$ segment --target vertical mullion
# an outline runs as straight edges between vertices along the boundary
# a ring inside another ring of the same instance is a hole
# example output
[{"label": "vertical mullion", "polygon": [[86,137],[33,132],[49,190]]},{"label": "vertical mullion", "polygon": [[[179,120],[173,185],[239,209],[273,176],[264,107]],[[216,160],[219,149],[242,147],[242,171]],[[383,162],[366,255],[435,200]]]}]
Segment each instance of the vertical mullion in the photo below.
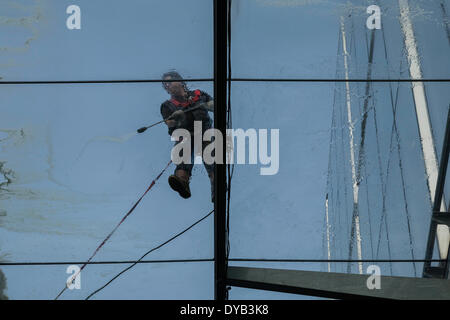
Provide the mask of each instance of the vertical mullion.
[{"label": "vertical mullion", "polygon": [[[214,127],[222,132],[222,137],[225,142],[226,135],[226,92],[227,70],[227,4],[228,0],[214,0],[214,98],[215,102],[214,119]],[[225,231],[226,225],[226,177],[225,150],[226,144],[223,143],[221,159],[221,163],[215,165],[214,174],[215,193],[214,214],[214,258],[215,262],[214,279],[215,300],[224,301],[226,298],[226,235]]]}]

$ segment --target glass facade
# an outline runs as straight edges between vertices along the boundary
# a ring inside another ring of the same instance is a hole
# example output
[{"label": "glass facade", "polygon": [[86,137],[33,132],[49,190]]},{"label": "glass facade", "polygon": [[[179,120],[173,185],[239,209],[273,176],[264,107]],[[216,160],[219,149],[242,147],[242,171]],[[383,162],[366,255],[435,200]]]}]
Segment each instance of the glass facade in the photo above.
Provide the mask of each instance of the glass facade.
[{"label": "glass facade", "polygon": [[[251,267],[366,274],[369,265],[379,265],[382,275],[422,277],[423,262],[398,262],[394,260],[424,260],[432,207],[433,183],[441,155],[450,100],[450,41],[449,0],[233,0],[231,6],[230,60],[232,131],[244,139],[234,141],[229,224],[229,265]],[[0,262],[37,262],[86,261],[112,230],[116,230],[92,261],[134,261],[211,212],[210,183],[205,167],[197,162],[190,178],[191,199],[185,200],[170,188],[166,178],[176,170],[172,163],[119,229],[114,229],[170,160],[173,143],[164,122],[138,135],[136,129],[161,121],[161,103],[171,98],[159,81],[163,73],[175,68],[187,81],[189,90],[199,89],[213,97],[214,55],[213,0],[130,1],[77,1],[78,10],[68,0],[1,1],[0,35],[3,40],[0,52]],[[94,296],[100,299],[214,299],[214,220],[211,216],[184,234],[144,258],[164,262],[139,264]],[[7,286],[2,292],[11,299],[54,299],[70,275],[66,265],[26,266],[1,266]],[[60,299],[84,299],[131,263],[89,265],[82,271],[81,290],[67,290]],[[305,299],[309,297],[232,287],[229,299]],[[450,205],[449,176],[443,193],[446,206]],[[65,83],[9,83],[11,82],[52,81]],[[203,259],[208,261],[166,262],[171,260]],[[418,75],[427,82],[411,81]],[[353,260],[383,260],[378,262],[357,262]],[[282,259],[305,260],[301,262],[287,262]],[[440,258],[436,247],[432,258]]]}]

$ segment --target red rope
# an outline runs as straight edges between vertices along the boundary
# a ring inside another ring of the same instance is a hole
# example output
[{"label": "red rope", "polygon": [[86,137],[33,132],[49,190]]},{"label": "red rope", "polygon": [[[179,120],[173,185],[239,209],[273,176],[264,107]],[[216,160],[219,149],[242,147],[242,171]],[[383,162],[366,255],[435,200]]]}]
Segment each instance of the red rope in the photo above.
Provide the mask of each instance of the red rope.
[{"label": "red rope", "polygon": [[[161,172],[151,183],[147,189],[138,200],[121,220],[116,226],[108,235],[96,249],[89,259],[87,261],[80,269],[76,274],[72,276],[72,279],[75,279],[76,277],[85,267],[92,259],[97,253],[100,249],[109,239],[112,235],[125,220],[134,210],[143,198],[150,190],[155,184],[162,175],[167,169],[172,162],[172,160],[170,160],[168,164],[166,166]],[[63,289],[57,296],[55,299],[56,300],[58,299],[60,295],[64,292],[67,287],[67,284]]]}]

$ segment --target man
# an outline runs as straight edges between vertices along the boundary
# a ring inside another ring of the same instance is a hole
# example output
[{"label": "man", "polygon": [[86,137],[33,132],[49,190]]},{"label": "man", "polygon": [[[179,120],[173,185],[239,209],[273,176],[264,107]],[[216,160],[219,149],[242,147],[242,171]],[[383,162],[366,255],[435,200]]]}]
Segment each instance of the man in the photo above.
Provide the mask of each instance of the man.
[{"label": "man", "polygon": [[[178,81],[163,82],[163,88],[170,94],[171,99],[164,102],[161,106],[161,114],[164,119],[171,119],[165,121],[168,127],[168,132],[171,136],[173,131],[180,128],[188,130],[191,134],[191,159],[190,163],[182,163],[177,165],[174,174],[169,177],[168,181],[171,188],[179,193],[181,197],[188,199],[191,195],[189,185],[194,159],[194,121],[202,121],[202,135],[208,129],[212,128],[212,121],[207,111],[213,111],[213,100],[211,96],[200,90],[189,90],[181,75],[175,71],[170,71],[163,75],[162,80],[180,80]],[[204,163],[205,168],[208,174],[211,184],[211,201],[214,202],[214,164],[209,165]],[[203,142],[202,151],[210,143],[208,142]],[[185,110],[201,105],[201,106],[192,111]],[[182,141],[176,141],[175,145],[181,142]]]}]

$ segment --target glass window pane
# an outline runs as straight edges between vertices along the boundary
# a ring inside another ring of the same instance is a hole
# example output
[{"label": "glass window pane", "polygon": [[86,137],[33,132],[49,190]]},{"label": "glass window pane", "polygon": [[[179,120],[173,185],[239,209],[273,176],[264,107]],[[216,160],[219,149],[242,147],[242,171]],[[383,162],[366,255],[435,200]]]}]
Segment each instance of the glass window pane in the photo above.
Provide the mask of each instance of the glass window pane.
[{"label": "glass window pane", "polygon": [[[159,83],[105,83],[107,84],[1,85],[0,154],[0,213],[1,237],[0,260],[5,261],[86,261],[115,227],[168,163],[173,144],[164,123],[137,135],[136,130],[161,120],[160,106],[169,96]],[[135,1],[131,4],[122,1],[80,1],[76,3],[80,13],[80,29],[70,29],[76,10],[70,1],[10,1],[1,3],[0,35],[4,41],[0,49],[1,81],[30,81],[125,80],[160,79],[164,72],[174,68],[188,79],[213,77],[213,2],[208,0],[186,1],[171,0],[167,1]],[[95,256],[94,261],[136,260],[149,250],[161,244],[201,218],[211,211],[210,182],[202,165],[194,166],[191,188],[193,195],[191,201],[184,200],[168,186],[167,177],[175,171],[172,164],[153,188]],[[168,263],[158,272],[162,265],[142,265],[149,275],[160,279],[153,296],[144,289],[122,290],[123,298],[170,298],[183,297],[213,298],[211,262],[197,262],[199,266]],[[67,278],[66,267],[37,266],[29,267],[8,266],[2,269],[7,281],[6,295],[11,299],[55,298]],[[183,236],[149,255],[148,259],[210,259],[213,255],[213,221],[211,216]],[[112,275],[111,270],[122,270],[125,266],[89,265],[82,272],[86,282],[82,291],[71,290],[64,298],[81,299]],[[213,90],[212,82],[187,82],[188,89],[201,89],[212,96]],[[26,272],[31,276],[40,273],[46,279],[46,285],[38,288],[27,282]],[[129,289],[142,280],[132,268],[129,272]],[[201,278],[203,283],[193,295],[181,289],[191,287]],[[171,271],[186,279],[167,285]],[[113,289],[104,298],[117,298],[122,294]]]},{"label": "glass window pane", "polygon": [[[232,84],[233,129],[255,130],[258,153],[265,140],[261,140],[260,129],[266,129],[273,136],[275,129],[279,129],[279,141],[269,143],[267,155],[272,157],[269,165],[261,162],[261,152],[257,164],[249,165],[250,137],[246,143],[246,164],[236,164],[232,182],[231,231],[231,258],[276,259],[334,259],[345,260],[378,259],[387,260],[398,259],[415,260],[424,258],[431,213],[431,205],[427,174],[411,83],[403,82],[303,83],[264,83],[247,82]],[[422,263],[384,263],[383,275],[422,277]],[[332,263],[330,272],[364,272],[370,263]],[[427,88],[433,87],[435,93],[448,97],[448,83],[428,83]],[[273,167],[274,175],[262,175],[263,167]],[[239,148],[236,137],[236,154]],[[435,106],[428,104],[429,110]]]},{"label": "glass window pane", "polygon": [[[208,280],[214,277],[214,265],[210,262],[202,262],[200,263],[150,263],[139,264],[123,274],[102,290],[91,296],[89,300],[165,300],[178,299],[187,300],[191,299],[202,300],[208,300],[213,299],[213,282]],[[6,266],[2,268],[7,280],[7,295],[9,299],[34,300],[53,300],[58,293],[64,288],[65,281],[72,275],[74,271],[68,272],[67,265],[58,265],[56,266]],[[66,290],[59,299],[64,300],[83,300],[95,291],[103,286],[120,272],[129,266],[129,264],[116,264],[114,265],[90,265],[81,272],[79,289]],[[195,287],[195,290],[185,289]]]},{"label": "glass window pane", "polygon": [[75,23],[71,18],[74,14],[73,8],[66,12],[74,1],[5,1],[0,4],[2,15],[0,26],[3,41],[1,50],[0,63],[2,67],[1,76],[4,80],[101,80],[158,79],[168,68],[175,68],[190,78],[212,78],[213,70],[213,2],[208,0],[199,0],[183,1],[178,0],[154,1],[136,0],[132,2],[102,0],[98,1],[81,0],[76,2],[80,12],[80,29],[68,29],[67,24],[71,25]]},{"label": "glass window pane", "polygon": [[[368,78],[366,66],[370,60],[372,64],[371,78],[384,79],[401,79],[410,78],[407,63],[400,64],[404,57],[405,43],[406,21],[406,16],[412,25],[412,37],[416,40],[421,60],[424,78],[450,78],[450,63],[448,59],[448,18],[444,12],[448,5],[443,1],[410,0],[408,14],[402,16],[398,1],[384,0],[376,2],[380,11],[380,29],[368,29],[367,23],[375,25],[374,20],[370,18],[375,12],[366,13],[373,1],[334,1],[250,0],[250,1],[232,1],[232,73],[234,78],[336,78],[336,67],[342,67],[336,58],[346,53],[349,60],[349,78]],[[338,49],[339,43],[344,37],[346,42],[346,50]],[[369,46],[373,41],[373,51]]]},{"label": "glass window pane", "polygon": [[[172,146],[165,123],[138,134],[136,129],[161,120],[160,105],[168,96],[159,82],[137,84],[12,85],[2,85],[0,89],[4,104],[0,126],[3,135],[0,143],[2,176],[6,180],[0,188],[2,256],[8,261],[86,261],[120,221],[168,163]],[[168,186],[167,179],[175,170],[173,163],[143,199],[98,252],[93,261],[135,261],[148,251],[176,235],[211,211],[210,183],[203,165],[195,165],[191,185],[192,198],[188,201],[182,198]],[[148,255],[145,259],[209,259],[213,257],[213,217],[210,217],[167,245]],[[32,298],[31,294],[21,290],[23,279],[20,275],[28,268],[21,267],[16,272],[12,266],[4,269],[8,284],[8,294],[11,299]],[[200,88],[206,92],[212,92],[212,83],[189,83],[190,88]],[[52,282],[45,288],[56,295],[55,287],[62,287],[63,282]],[[83,271],[87,279],[92,269],[89,265]],[[173,263],[165,265],[165,269],[180,268]],[[203,281],[211,285],[209,275],[203,274]],[[93,267],[101,273],[102,265],[97,265]],[[173,297],[177,296],[179,290],[174,290]],[[139,274],[132,269],[128,273]],[[60,273],[63,280],[66,274]]]},{"label": "glass window pane", "polygon": [[[442,150],[450,97],[449,6],[446,1],[402,0],[377,0],[381,13],[381,29],[368,29],[370,1],[234,0],[232,4],[231,64],[232,78],[278,78],[329,79],[321,82],[233,82],[231,90],[232,128],[243,140],[235,140],[230,223],[230,265],[335,272],[365,273],[369,265],[379,265],[382,275],[422,277],[423,262],[346,262],[361,259],[424,259],[430,221],[434,183]],[[173,145],[164,123],[138,134],[135,129],[161,121],[160,104],[169,98],[160,83],[116,83],[112,84],[0,85],[1,104],[0,131],[0,261],[86,261],[168,163]],[[118,1],[77,1],[81,14],[81,29],[68,30],[67,23],[74,24],[66,10],[73,3],[67,0],[54,2],[26,1],[1,2],[0,35],[4,41],[0,49],[1,81],[159,79],[165,71],[174,68],[186,78],[213,78],[213,0],[134,1],[133,5]],[[99,252],[93,261],[135,260],[211,212],[209,176],[202,164],[195,165],[190,184],[192,198],[186,201],[170,188],[166,178],[176,170],[173,163],[133,212]],[[214,295],[214,262],[139,264],[96,296],[101,299],[212,299]],[[69,275],[62,266],[4,266],[1,270],[6,279],[9,299],[54,299]],[[213,215],[198,225],[145,259],[212,259],[214,252]],[[83,271],[82,290],[68,290],[63,299],[83,299],[128,265],[89,265]],[[233,287],[229,299],[311,299],[307,297]],[[188,87],[213,95],[213,82],[188,82]],[[235,261],[239,259],[300,259],[313,260],[301,263],[249,261]],[[402,79],[406,82],[332,82],[347,79]],[[408,82],[412,77],[441,80],[441,82]],[[449,174],[443,200],[450,204]],[[432,258],[440,258],[436,246]],[[154,282],[151,290],[142,283]]]}]

